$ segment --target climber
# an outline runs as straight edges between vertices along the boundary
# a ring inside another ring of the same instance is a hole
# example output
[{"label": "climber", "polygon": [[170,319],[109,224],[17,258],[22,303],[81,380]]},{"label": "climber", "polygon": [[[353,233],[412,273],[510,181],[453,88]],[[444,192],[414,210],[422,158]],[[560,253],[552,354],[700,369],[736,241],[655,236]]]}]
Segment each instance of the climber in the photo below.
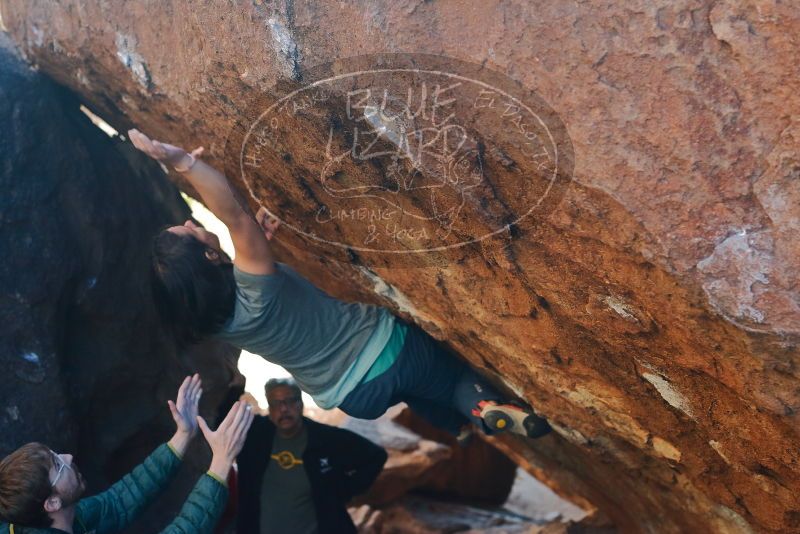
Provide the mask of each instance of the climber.
[{"label": "climber", "polygon": [[187,532],[198,534],[211,534],[224,506],[228,492],[225,481],[232,464],[242,447],[254,415],[246,403],[236,402],[216,431],[211,431],[198,413],[198,403],[202,390],[199,375],[186,378],[180,387],[176,401],[167,402],[178,429],[170,440],[157,448],[134,470],[104,492],[85,499],[81,498],[85,488],[84,480],[70,454],[57,454],[41,443],[28,443],[0,461],[0,534],[27,534],[63,532],[79,534],[120,532],[129,526],[145,508],[174,478],[180,467],[182,457],[199,426],[212,451],[212,458],[209,471],[199,479],[178,516],[160,534],[177,534]]},{"label": "climber", "polygon": [[485,432],[508,431],[533,438],[550,432],[550,424],[531,410],[507,401],[484,379],[420,328],[402,320],[381,307],[359,303],[346,303],[328,296],[286,265],[275,261],[269,243],[279,223],[262,208],[254,219],[237,200],[225,176],[198,159],[203,147],[189,153],[178,147],[150,139],[135,129],[127,133],[136,148],[181,173],[199,194],[207,207],[228,227],[236,253],[233,262],[221,249],[217,236],[192,222],[166,228],[154,238],[152,268],[154,297],[161,317],[181,342],[193,342],[210,335],[283,366],[321,408],[338,408],[356,418],[375,419],[400,401],[433,424],[463,438],[469,435],[470,421]]}]

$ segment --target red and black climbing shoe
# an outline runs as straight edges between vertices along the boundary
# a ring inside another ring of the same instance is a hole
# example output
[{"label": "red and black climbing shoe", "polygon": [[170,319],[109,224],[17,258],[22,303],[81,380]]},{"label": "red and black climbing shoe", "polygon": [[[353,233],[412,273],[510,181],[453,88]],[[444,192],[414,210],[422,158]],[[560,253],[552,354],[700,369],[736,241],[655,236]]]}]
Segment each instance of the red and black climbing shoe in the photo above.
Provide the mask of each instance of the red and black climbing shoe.
[{"label": "red and black climbing shoe", "polygon": [[545,419],[538,416],[530,410],[513,404],[497,404],[491,401],[483,401],[479,403],[480,416],[488,427],[495,432],[510,432],[531,438],[537,438],[548,434],[552,429]]}]

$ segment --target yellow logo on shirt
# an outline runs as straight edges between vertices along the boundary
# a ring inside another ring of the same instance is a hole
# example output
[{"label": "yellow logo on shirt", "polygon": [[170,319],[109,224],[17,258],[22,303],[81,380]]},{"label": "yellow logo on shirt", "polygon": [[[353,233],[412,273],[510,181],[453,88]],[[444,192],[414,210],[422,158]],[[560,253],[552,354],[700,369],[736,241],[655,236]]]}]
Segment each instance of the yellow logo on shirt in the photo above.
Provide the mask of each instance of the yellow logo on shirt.
[{"label": "yellow logo on shirt", "polygon": [[303,461],[295,457],[291,451],[283,451],[271,455],[271,458],[276,461],[281,468],[286,469],[291,469],[297,465],[302,465]]}]

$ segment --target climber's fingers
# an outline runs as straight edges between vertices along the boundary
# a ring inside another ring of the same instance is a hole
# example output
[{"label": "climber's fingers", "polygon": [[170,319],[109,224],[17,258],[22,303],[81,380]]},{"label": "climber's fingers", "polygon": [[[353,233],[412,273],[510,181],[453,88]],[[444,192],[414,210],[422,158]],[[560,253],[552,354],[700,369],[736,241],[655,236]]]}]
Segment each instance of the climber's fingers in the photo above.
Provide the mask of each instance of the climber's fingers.
[{"label": "climber's fingers", "polygon": [[275,232],[280,224],[280,220],[276,217],[270,214],[266,208],[262,207],[259,210],[256,215],[256,220],[261,227],[267,240],[271,240]]},{"label": "climber's fingers", "polygon": [[155,142],[139,131],[135,129],[128,130],[128,136],[135,147],[154,159],[161,160],[165,155],[165,151],[163,147],[158,147]]}]

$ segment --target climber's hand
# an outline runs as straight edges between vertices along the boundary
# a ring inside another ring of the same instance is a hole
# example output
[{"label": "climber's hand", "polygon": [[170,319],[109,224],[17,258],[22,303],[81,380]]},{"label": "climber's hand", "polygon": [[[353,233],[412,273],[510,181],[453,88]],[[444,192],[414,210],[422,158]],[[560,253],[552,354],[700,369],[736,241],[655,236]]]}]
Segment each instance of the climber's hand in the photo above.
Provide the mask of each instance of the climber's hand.
[{"label": "climber's hand", "polygon": [[134,128],[128,131],[128,135],[134,146],[152,158],[170,166],[187,168],[192,162],[194,157],[201,155],[203,151],[202,147],[195,149],[190,155],[182,148],[169,144],[160,142],[156,140],[152,140]]},{"label": "climber's hand", "polygon": [[280,224],[280,220],[272,215],[262,206],[256,214],[256,219],[259,225],[262,229],[267,240],[271,240],[274,236],[274,234]]}]

